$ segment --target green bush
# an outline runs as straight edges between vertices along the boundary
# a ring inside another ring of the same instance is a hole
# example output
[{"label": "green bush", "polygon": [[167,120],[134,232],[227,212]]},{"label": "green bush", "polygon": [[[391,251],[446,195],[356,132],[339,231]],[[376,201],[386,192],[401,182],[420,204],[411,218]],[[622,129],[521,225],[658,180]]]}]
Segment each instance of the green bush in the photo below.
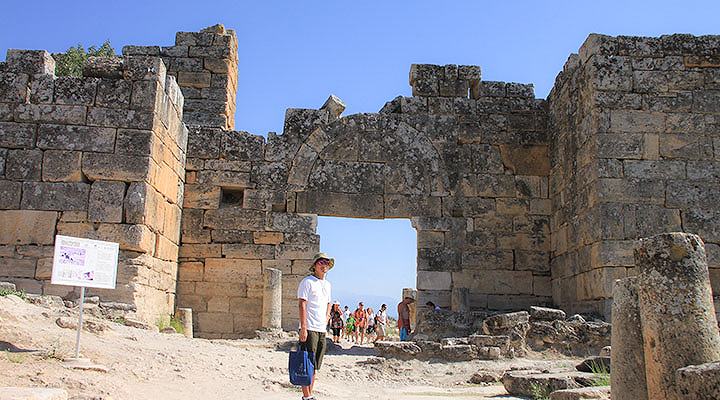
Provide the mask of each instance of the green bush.
[{"label": "green bush", "polygon": [[24,290],[19,290],[21,291],[9,289],[0,289],[0,297],[3,296],[15,295],[19,297],[24,300],[27,300],[27,296]]},{"label": "green bush", "polygon": [[98,56],[103,57],[116,56],[115,51],[107,39],[100,47],[90,46],[86,51],[82,45],[78,44],[77,46],[69,48],[65,53],[59,53],[53,55],[56,62],[56,68],[55,72],[57,76],[73,76],[78,77],[82,76],[82,66],[89,56]]},{"label": "green bush", "polygon": [[591,362],[589,366],[592,372],[595,376],[592,380],[592,386],[610,386],[610,372],[605,365],[601,363]]}]

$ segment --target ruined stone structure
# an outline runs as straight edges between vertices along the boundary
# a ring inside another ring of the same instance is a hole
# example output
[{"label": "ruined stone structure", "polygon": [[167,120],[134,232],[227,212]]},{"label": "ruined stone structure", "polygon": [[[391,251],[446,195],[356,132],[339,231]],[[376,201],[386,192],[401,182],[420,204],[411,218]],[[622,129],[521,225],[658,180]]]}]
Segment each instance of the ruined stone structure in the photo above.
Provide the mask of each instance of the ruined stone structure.
[{"label": "ruined stone structure", "polygon": [[[318,110],[288,109],[282,134],[264,137],[233,131],[237,68],[237,42],[234,32],[217,25],[200,32],[179,32],[174,47],[126,46],[122,62],[103,67],[89,65],[85,79],[54,78],[47,53],[11,51],[0,67],[0,223],[0,278],[12,278],[30,291],[57,291],[46,282],[54,232],[120,241],[124,257],[119,282],[125,291],[102,293],[103,299],[131,302],[144,317],[169,313],[176,293],[175,306],[193,308],[195,334],[206,337],[238,337],[262,326],[263,268],[282,271],[282,326],[289,330],[297,326],[295,290],[320,246],[316,215],[411,219],[418,235],[417,274],[418,305],[430,300],[443,307],[474,310],[513,310],[553,304],[571,312],[593,312],[609,316],[612,280],[632,273],[632,240],[663,231],[683,229],[700,234],[706,242],[713,282],[718,272],[718,171],[720,123],[720,37],[672,36],[653,39],[591,35],[577,54],[570,57],[547,101],[534,98],[532,85],[483,81],[477,66],[413,65],[410,72],[411,97],[396,97],[377,113],[341,116],[344,106],[334,95]],[[147,63],[144,79],[157,82],[154,98],[137,82],[137,63]],[[183,124],[162,120],[171,106],[188,128],[186,148]],[[45,60],[45,64],[28,62],[19,54],[32,54]],[[67,127],[49,140],[47,125]],[[58,151],[76,163],[56,161]],[[164,294],[163,307],[149,294]],[[127,129],[141,130],[146,136],[126,134]]]}]

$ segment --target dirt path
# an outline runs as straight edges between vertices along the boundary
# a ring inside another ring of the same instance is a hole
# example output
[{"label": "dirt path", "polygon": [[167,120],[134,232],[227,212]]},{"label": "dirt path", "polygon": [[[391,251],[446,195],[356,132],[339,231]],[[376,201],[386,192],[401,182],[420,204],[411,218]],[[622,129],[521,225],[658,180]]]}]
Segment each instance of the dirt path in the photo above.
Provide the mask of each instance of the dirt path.
[{"label": "dirt path", "polygon": [[[276,350],[273,341],[255,339],[230,341],[220,340],[188,339],[181,335],[171,335],[133,328],[102,320],[90,319],[106,328],[97,333],[83,332],[81,355],[110,368],[108,373],[65,369],[59,359],[73,354],[75,336],[73,330],[58,327],[55,321],[58,317],[77,318],[69,309],[38,307],[11,296],[0,298],[0,348],[10,348],[15,350],[0,352],[0,386],[47,387],[65,388],[76,399],[300,399],[300,390],[289,384],[287,376],[287,352]],[[489,386],[467,384],[470,375],[480,370],[503,371],[512,367],[530,367],[543,368],[572,364],[573,360],[531,360],[525,359],[447,363],[388,360],[375,356],[375,350],[368,346],[351,346],[346,342],[343,349],[327,355],[317,379],[317,399],[355,400],[360,399],[422,399],[445,398],[459,399],[508,398],[500,384]]]}]

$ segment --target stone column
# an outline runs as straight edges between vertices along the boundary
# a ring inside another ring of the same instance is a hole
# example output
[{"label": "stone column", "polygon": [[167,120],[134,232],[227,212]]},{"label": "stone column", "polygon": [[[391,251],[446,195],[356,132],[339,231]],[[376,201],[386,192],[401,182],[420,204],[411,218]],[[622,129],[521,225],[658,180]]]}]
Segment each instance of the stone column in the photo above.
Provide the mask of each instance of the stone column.
[{"label": "stone column", "polygon": [[461,313],[465,313],[470,311],[469,302],[470,304],[469,295],[469,288],[461,288],[453,287],[451,294],[451,311]]},{"label": "stone column", "polygon": [[193,325],[192,308],[177,308],[176,312],[176,316],[181,323],[183,327],[183,334],[189,338],[193,338]]},{"label": "stone column", "polygon": [[282,270],[271,268],[265,268],[263,271],[263,285],[262,327],[266,329],[281,329],[282,325]]},{"label": "stone column", "polygon": [[675,379],[675,372],[678,368],[720,360],[720,341],[714,309],[704,244],[697,235],[682,233],[665,233],[641,240],[639,247],[635,251],[635,264],[639,270],[638,281],[639,306],[643,336],[647,386],[649,398],[655,400],[680,399]]},{"label": "stone column", "polygon": [[613,400],[648,400],[643,349],[643,343],[638,301],[637,277],[630,277],[615,281],[613,291],[611,345],[611,396]]}]

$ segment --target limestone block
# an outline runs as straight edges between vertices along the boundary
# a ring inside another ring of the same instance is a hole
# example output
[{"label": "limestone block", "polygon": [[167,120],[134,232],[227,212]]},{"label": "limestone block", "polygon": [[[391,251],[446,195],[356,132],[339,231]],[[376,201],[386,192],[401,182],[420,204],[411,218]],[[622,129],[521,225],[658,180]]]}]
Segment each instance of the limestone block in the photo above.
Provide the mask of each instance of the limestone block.
[{"label": "limestone block", "polygon": [[[682,230],[681,217],[680,209],[669,209],[661,206],[647,205],[634,205],[630,204],[624,206],[622,211],[623,215],[622,220],[623,230],[625,238],[639,238],[666,232],[678,231]],[[688,216],[686,213],[684,224],[688,223]]]},{"label": "limestone block", "polygon": [[154,256],[162,260],[173,261],[177,261],[178,257],[178,246],[170,240],[163,235],[157,234],[155,244],[155,249]]},{"label": "limestone block", "polygon": [[108,152],[113,152],[115,143],[115,129],[109,128],[82,126],[41,124],[38,129],[38,135],[37,146],[42,149],[74,150],[83,151]]},{"label": "limestone block", "polygon": [[450,290],[452,287],[452,277],[451,272],[431,271],[418,271],[417,276],[417,289],[423,290]]},{"label": "limestone block", "polygon": [[0,399],[7,400],[68,400],[68,394],[66,390],[53,388],[31,388],[9,387],[0,388]]},{"label": "limestone block", "polygon": [[35,277],[34,278],[38,280],[50,280],[52,275],[53,258],[43,258],[37,260],[37,264],[36,268]]},{"label": "limestone block", "polygon": [[15,120],[19,122],[52,123],[63,124],[72,124],[81,125],[85,123],[86,119],[86,106],[66,105],[32,104],[25,103],[17,106],[15,110]]},{"label": "limestone block", "polygon": [[601,178],[598,181],[598,199],[603,202],[613,201],[611,202],[634,203],[665,204],[665,186],[663,181],[655,179],[623,179]]},{"label": "limestone block", "polygon": [[172,243],[180,243],[179,240],[181,231],[182,213],[181,208],[177,205],[166,202],[163,202],[164,213],[162,213],[164,217],[163,220],[162,232]]},{"label": "limestone block", "polygon": [[532,306],[538,305],[543,306],[549,306],[553,303],[551,297],[543,297],[535,295],[517,295],[513,294],[509,295],[501,295],[491,294],[487,296],[487,304],[486,308],[492,310],[497,310],[512,311],[520,309],[527,309]]},{"label": "limestone block", "polygon": [[54,85],[54,103],[59,104],[93,105],[95,101],[95,97],[97,86],[99,79],[95,78],[75,77],[65,76],[56,78]]},{"label": "limestone block", "polygon": [[230,311],[229,306],[230,300],[230,296],[211,296],[207,301],[207,312],[223,312],[225,313]]},{"label": "limestone block", "polygon": [[459,270],[460,264],[460,254],[458,250],[446,247],[442,247],[440,248],[419,248],[417,256],[417,265],[418,271],[454,271]]},{"label": "limestone block", "polygon": [[670,92],[686,90],[700,89],[704,85],[702,73],[697,71],[635,71],[633,74],[633,91],[641,93]]},{"label": "limestone block", "polygon": [[528,271],[485,270],[484,271],[470,270],[465,270],[458,272],[453,272],[453,283],[455,287],[465,287],[478,292],[486,294],[500,294],[504,295],[513,294],[533,294],[533,279],[532,272]]},{"label": "limestone block", "polygon": [[266,232],[252,232],[253,240],[254,244],[274,245],[278,244],[283,243],[283,239],[284,237],[282,232]]},{"label": "limestone block", "polygon": [[550,160],[548,154],[548,146],[522,146],[500,145],[500,151],[504,166],[512,170],[515,174],[522,175],[548,176],[550,171]]},{"label": "limestone block", "polygon": [[720,241],[720,212],[697,208],[693,208],[684,213],[683,214],[683,223],[688,232],[692,232],[697,234],[702,237],[705,241],[712,242],[716,242]]},{"label": "limestone block", "polygon": [[289,244],[319,244],[319,235],[315,234],[295,233],[290,232],[288,233],[284,233],[284,243]]},{"label": "limestone block", "polygon": [[101,107],[129,107],[130,101],[132,82],[120,79],[101,79],[98,83],[97,88],[97,92],[95,101],[95,105]]},{"label": "limestone block", "polygon": [[8,49],[6,56],[6,63],[8,71],[25,73],[31,75],[53,75],[55,71],[55,61],[51,55],[46,50],[28,50]]},{"label": "limestone block", "polygon": [[687,161],[687,177],[694,180],[717,179],[720,177],[720,163],[713,162],[699,161]]},{"label": "limestone block", "polygon": [[298,232],[311,234],[315,233],[317,225],[317,216],[313,214],[274,213],[268,213],[268,219],[267,228],[274,231],[287,232]]},{"label": "limestone block", "polygon": [[82,211],[87,210],[90,187],[90,185],[85,183],[57,183],[35,182],[27,182],[23,184],[23,194],[21,202],[22,208],[40,210],[77,211]]},{"label": "limestone block", "polygon": [[7,179],[22,181],[39,181],[41,178],[43,152],[40,150],[9,150],[6,157],[5,164],[5,175]]},{"label": "limestone block", "polygon": [[686,366],[677,370],[676,375],[676,380],[678,388],[678,394],[683,398],[709,399],[720,397],[720,362],[712,362],[703,364]]},{"label": "limestone block", "polygon": [[179,254],[179,258],[198,258],[217,257],[221,257],[221,244],[184,244],[180,247]]},{"label": "limestone block", "polygon": [[672,159],[701,160],[713,160],[712,139],[708,137],[689,134],[664,134],[659,137],[659,153],[663,158]]},{"label": "limestone block", "polygon": [[699,185],[695,182],[689,181],[669,181],[667,185],[667,190],[666,194],[667,198],[665,205],[668,207],[679,208],[699,208],[708,210],[712,210],[716,207],[718,195],[720,194],[720,187],[713,182],[709,182],[703,185]]},{"label": "limestone block", "polygon": [[43,153],[42,170],[42,180],[52,182],[81,182],[83,178],[81,170],[81,152],[75,151],[48,150]]},{"label": "limestone block", "polygon": [[220,156],[225,159],[230,160],[256,160],[263,159],[263,151],[264,137],[253,135],[247,132],[225,131],[221,131],[221,142]]},{"label": "limestone block", "polygon": [[199,312],[197,314],[197,320],[196,333],[222,333],[233,332],[233,315],[228,313],[221,313]]},{"label": "limestone block", "polygon": [[384,210],[382,195],[370,195],[320,192],[314,191],[298,192],[297,201],[297,211],[301,213],[307,213],[331,216],[365,218],[382,218]]},{"label": "limestone block", "polygon": [[[0,258],[0,276],[20,278],[34,278],[37,260],[33,259]],[[18,290],[22,290],[19,287]]]},{"label": "limestone block", "polygon": [[658,159],[658,134],[628,133],[621,133],[619,134],[601,134],[597,135],[598,156],[604,158],[631,159]]},{"label": "limestone block", "polygon": [[[276,260],[262,260],[262,266],[263,270],[269,268],[276,269],[282,272],[282,274],[292,274],[292,265],[293,263],[289,260],[280,260],[274,259]],[[304,266],[304,270],[307,271],[309,267],[309,264]]]},{"label": "limestone block", "polygon": [[503,215],[514,216],[521,215],[525,214],[529,212],[529,207],[530,201],[526,199],[498,198],[496,201],[496,210],[498,214]]},{"label": "limestone block", "polygon": [[198,171],[197,178],[197,182],[200,184],[221,186],[231,188],[247,188],[255,186],[250,181],[251,174],[245,172],[225,171],[219,171],[206,170],[202,171]]},{"label": "limestone block", "polygon": [[14,73],[0,72],[0,101],[16,103],[24,102],[27,96],[28,88],[28,76],[25,74],[18,74]]},{"label": "limestone block", "polygon": [[16,209],[20,208],[22,184],[21,182],[15,182],[3,180],[0,180],[0,209]]},{"label": "limestone block", "polygon": [[45,75],[41,76],[37,76],[29,82],[29,95],[30,103],[37,104],[41,103],[44,104],[49,104],[53,102],[53,93],[55,82],[55,77],[51,75]]},{"label": "limestone block", "polygon": [[681,233],[668,233],[642,239],[635,253],[635,263],[639,269],[638,286],[639,307],[642,325],[648,394],[651,399],[682,399],[676,377],[676,370],[685,366],[712,362],[720,359],[720,336],[714,311],[705,253],[702,241],[697,235]]},{"label": "limestone block", "polygon": [[225,229],[212,229],[212,243],[245,243],[250,244],[254,243],[254,232],[253,231]]},{"label": "limestone block", "polygon": [[252,230],[263,230],[266,222],[266,213],[262,211],[244,209],[232,207],[206,211],[204,219],[204,226],[214,229],[229,229]]},{"label": "limestone block", "polygon": [[178,277],[179,281],[203,281],[204,263],[200,262],[181,262],[178,266]]},{"label": "limestone block", "polygon": [[95,181],[91,187],[88,208],[88,220],[94,222],[102,222],[121,223],[123,214],[123,201],[125,193],[126,184],[122,182],[106,181]]},{"label": "limestone block", "polygon": [[194,127],[189,133],[188,138],[187,153],[188,157],[195,157],[201,159],[214,159],[219,158],[220,155],[221,141],[224,135],[222,130],[216,129]]},{"label": "limestone block", "polygon": [[165,207],[163,206],[165,202],[160,194],[152,187],[144,182],[132,182],[129,186],[125,195],[124,204],[124,214],[126,223],[145,224],[157,231],[162,231],[164,225],[165,215]]},{"label": "limestone block", "polygon": [[203,281],[208,282],[245,282],[247,277],[259,278],[262,272],[260,260],[250,260],[226,258],[206,258],[205,263]]},{"label": "limestone block", "polygon": [[274,258],[275,252],[275,246],[271,245],[243,244],[222,244],[222,254],[226,257],[230,258],[251,259],[270,259]]},{"label": "limestone block", "polygon": [[513,270],[513,251],[498,251],[466,251],[462,253],[461,264],[464,269],[473,270],[490,270],[492,269]]},{"label": "limestone block", "polygon": [[552,287],[551,280],[550,276],[538,276],[536,275],[532,277],[533,285],[533,294],[537,296],[541,296],[548,297],[552,296]]},{"label": "limestone block", "polygon": [[442,247],[444,243],[444,232],[428,231],[417,231],[417,248],[433,248]]},{"label": "limestone block", "polygon": [[35,146],[35,137],[36,127],[34,124],[30,124],[7,122],[0,122],[0,132],[3,132],[0,136],[0,146],[10,148],[29,148]]},{"label": "limestone block", "polygon": [[161,162],[162,147],[162,142],[154,135],[153,131],[149,130],[118,129],[117,134],[115,154],[126,154],[142,156],[150,156],[158,162]]},{"label": "limestone block", "polygon": [[517,270],[526,270],[544,273],[550,272],[550,257],[548,252],[525,251],[517,250],[514,253],[514,268]]},{"label": "limestone block", "polygon": [[88,107],[87,120],[87,125],[105,127],[114,127],[147,130],[153,130],[154,114],[145,110],[119,109],[99,107]]},{"label": "limestone block", "polygon": [[281,244],[276,246],[275,259],[311,259],[319,250],[319,244]]},{"label": "limestone block", "polygon": [[116,180],[130,182],[147,180],[150,169],[150,158],[137,156],[94,153],[84,153],[82,163],[82,171],[90,180]]},{"label": "limestone block", "polygon": [[397,218],[419,216],[440,217],[442,213],[442,206],[440,197],[420,195],[385,194],[384,198],[385,206],[385,218]]}]

